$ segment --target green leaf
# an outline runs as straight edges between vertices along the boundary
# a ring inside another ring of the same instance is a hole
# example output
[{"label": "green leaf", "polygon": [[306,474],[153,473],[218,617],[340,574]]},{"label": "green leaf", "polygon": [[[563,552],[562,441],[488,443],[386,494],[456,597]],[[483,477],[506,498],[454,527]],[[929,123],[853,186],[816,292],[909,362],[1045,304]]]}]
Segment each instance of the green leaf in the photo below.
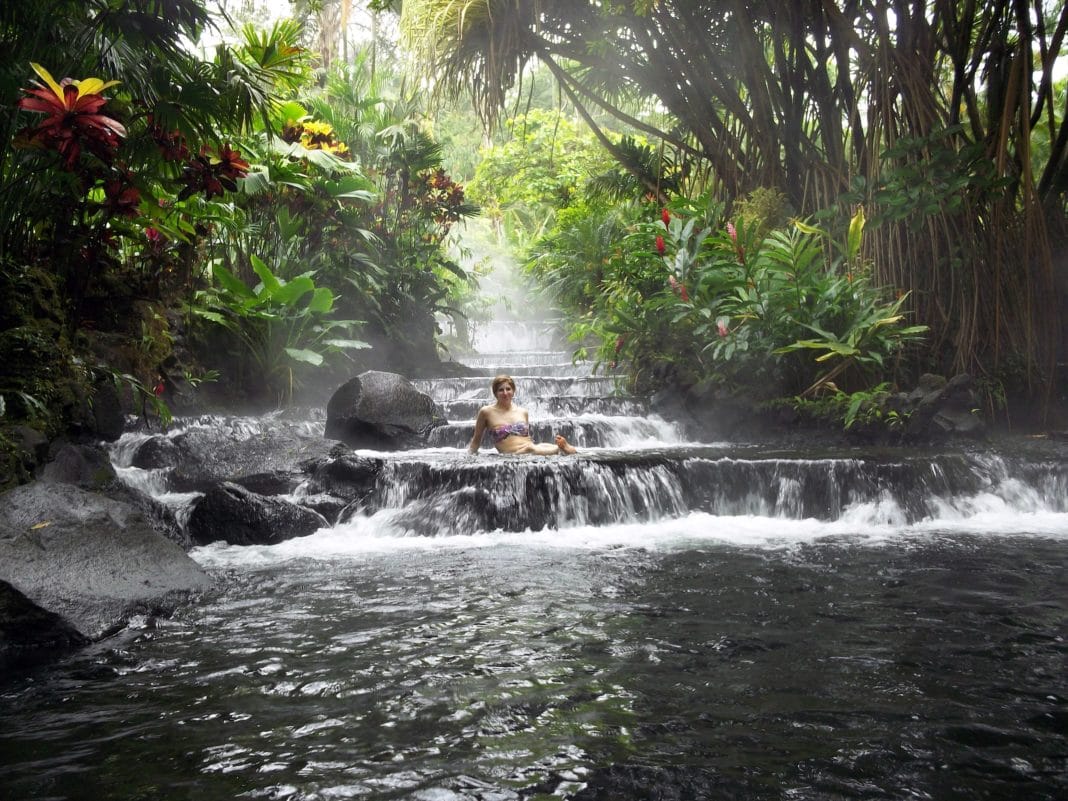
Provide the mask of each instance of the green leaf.
[{"label": "green leaf", "polygon": [[323,362],[323,356],[319,353],[311,350],[290,348],[284,348],[286,354],[296,361],[311,364],[315,366],[320,366]]},{"label": "green leaf", "polygon": [[254,301],[256,297],[255,293],[245,284],[222,265],[214,265],[212,268],[212,274],[225,291],[241,299],[246,300]]},{"label": "green leaf", "polygon": [[855,258],[859,251],[862,243],[862,236],[865,223],[865,218],[863,206],[859,206],[850,223],[848,231],[847,248],[848,258],[851,260]]},{"label": "green leaf", "polygon": [[253,269],[260,278],[263,286],[264,292],[269,297],[273,296],[274,294],[282,285],[279,280],[271,271],[265,263],[257,255],[250,255],[250,261]]},{"label": "green leaf", "polygon": [[322,314],[330,311],[333,307],[335,300],[333,293],[328,287],[316,287],[313,292],[312,297],[308,304],[308,311],[315,313]]},{"label": "green leaf", "polygon": [[337,339],[328,339],[323,340],[324,344],[343,349],[367,349],[372,347],[369,343],[359,340]]},{"label": "green leaf", "polygon": [[305,295],[315,290],[314,280],[307,274],[303,274],[284,284],[280,283],[271,296],[271,300],[289,308],[295,307],[299,300]]}]

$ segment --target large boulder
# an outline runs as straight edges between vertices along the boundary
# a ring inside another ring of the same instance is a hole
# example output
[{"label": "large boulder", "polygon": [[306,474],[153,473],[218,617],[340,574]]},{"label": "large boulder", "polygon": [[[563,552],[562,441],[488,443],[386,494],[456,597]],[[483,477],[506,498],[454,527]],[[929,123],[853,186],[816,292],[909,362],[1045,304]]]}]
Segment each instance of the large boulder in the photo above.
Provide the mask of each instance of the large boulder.
[{"label": "large boulder", "polygon": [[191,514],[186,528],[194,543],[205,544],[221,541],[236,545],[275,544],[292,538],[309,535],[328,525],[326,519],[319,513],[278,498],[260,495],[232,482],[224,482],[211,489],[198,501]]},{"label": "large boulder", "polygon": [[211,578],[175,543],[153,529],[153,525],[134,504],[86,491],[70,484],[38,481],[0,495],[0,581],[7,581],[38,606],[61,616],[78,633],[93,640],[118,629],[133,614],[166,612],[190,594],[211,588]]},{"label": "large boulder", "polygon": [[298,465],[301,461],[326,457],[331,444],[306,425],[300,426],[279,419],[277,426],[250,425],[244,418],[214,418],[205,425],[194,425],[174,435],[156,435],[145,440],[133,454],[131,464],[142,469],[169,469],[167,477],[169,489],[180,492],[205,492],[225,480],[243,484],[258,492],[283,494],[292,490],[302,478]]},{"label": "large boulder", "polygon": [[325,433],[328,438],[337,439],[354,448],[392,450],[425,447],[431,430],[446,423],[444,414],[432,398],[416,389],[405,377],[394,373],[375,371],[367,371],[348,381],[337,390],[328,402]]}]

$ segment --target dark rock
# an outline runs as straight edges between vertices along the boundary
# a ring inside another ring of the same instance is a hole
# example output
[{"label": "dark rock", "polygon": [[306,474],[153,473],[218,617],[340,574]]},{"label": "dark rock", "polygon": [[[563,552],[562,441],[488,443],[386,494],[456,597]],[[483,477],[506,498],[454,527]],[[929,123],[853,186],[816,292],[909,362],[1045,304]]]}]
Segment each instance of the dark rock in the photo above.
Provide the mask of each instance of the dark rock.
[{"label": "dark rock", "polygon": [[265,490],[269,484],[275,489],[285,486],[282,492],[288,492],[302,476],[295,466],[303,461],[324,458],[332,444],[316,434],[307,433],[285,425],[270,427],[249,427],[240,420],[220,418],[209,426],[191,427],[171,437],[157,436],[146,440],[133,455],[132,465],[145,469],[171,468],[167,478],[170,489],[180,492],[204,492],[221,482],[243,479]]},{"label": "dark rock", "polygon": [[233,482],[224,482],[208,491],[197,503],[188,521],[187,529],[193,541],[201,545],[222,540],[233,545],[275,544],[295,537],[306,536],[327,525],[325,518],[317,512],[280,499],[256,494]]},{"label": "dark rock", "polygon": [[132,456],[131,465],[140,469],[158,469],[176,466],[181,458],[182,452],[171,438],[163,435],[158,435],[149,438],[139,445]]},{"label": "dark rock", "polygon": [[352,454],[347,454],[316,466],[308,483],[308,492],[313,493],[324,493],[351,501],[364,498],[375,489],[378,477],[384,464],[381,460],[362,457]]},{"label": "dark rock", "polygon": [[101,490],[116,480],[116,474],[108,455],[101,447],[94,445],[78,445],[70,443],[61,444],[52,460],[42,468],[40,476],[41,480],[70,484],[88,490]]},{"label": "dark rock", "polygon": [[323,493],[305,496],[301,500],[301,506],[312,510],[322,515],[329,525],[336,525],[341,518],[342,512],[349,506],[351,502],[343,498]]},{"label": "dark rock", "polygon": [[190,593],[211,587],[209,576],[175,544],[157,532],[136,505],[83,490],[70,484],[37,481],[0,495],[0,580],[9,582],[37,605],[60,616],[83,636],[96,638],[116,629],[132,615],[149,611],[167,611]]},{"label": "dark rock", "polygon": [[927,373],[920,376],[916,386],[908,396],[908,401],[913,407],[918,404],[925,398],[939,393],[947,386],[947,380],[941,375]]},{"label": "dark rock", "polygon": [[92,425],[92,434],[105,441],[113,442],[119,439],[125,430],[125,418],[122,399],[113,381],[101,380],[96,383],[92,389],[91,419]]},{"label": "dark rock", "polygon": [[42,432],[25,425],[17,425],[11,431],[14,444],[35,463],[42,463],[48,458],[49,440]]},{"label": "dark rock", "polygon": [[326,436],[343,442],[351,447],[390,450],[424,447],[431,430],[446,423],[443,412],[429,396],[419,391],[404,377],[395,373],[367,371],[345,383],[333,395],[327,405]]},{"label": "dark rock", "polygon": [[6,581],[0,581],[0,670],[57,656],[87,643],[88,639],[68,624],[58,615],[41,608],[28,599],[25,595]]},{"label": "dark rock", "polygon": [[299,483],[297,474],[292,471],[284,470],[273,470],[234,478],[233,482],[256,494],[265,495],[281,495],[291,493]]},{"label": "dark rock", "polygon": [[914,405],[911,411],[905,433],[909,441],[938,442],[954,436],[977,437],[985,434],[985,425],[974,411],[978,405],[973,388],[973,379],[968,374],[960,374],[947,381],[941,377],[928,375],[921,377],[919,386],[908,395],[909,402]]}]

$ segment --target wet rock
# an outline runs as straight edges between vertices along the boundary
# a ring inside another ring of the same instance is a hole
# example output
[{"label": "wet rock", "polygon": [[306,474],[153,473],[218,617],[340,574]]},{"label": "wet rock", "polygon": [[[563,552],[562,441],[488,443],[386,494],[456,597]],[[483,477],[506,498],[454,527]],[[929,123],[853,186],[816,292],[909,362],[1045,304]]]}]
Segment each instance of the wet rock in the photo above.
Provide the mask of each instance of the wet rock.
[{"label": "wet rock", "polygon": [[273,470],[254,474],[237,477],[233,481],[252,492],[262,495],[281,495],[291,493],[299,482],[299,476],[295,471],[287,470]]},{"label": "wet rock", "polygon": [[70,484],[40,481],[14,489],[0,496],[0,579],[10,583],[37,605],[60,616],[84,637],[97,638],[117,629],[134,613],[167,612],[190,593],[210,588],[211,578],[176,544],[163,537],[135,504],[86,491]]},{"label": "wet rock", "polygon": [[327,525],[326,519],[319,513],[278,498],[260,495],[232,482],[225,482],[210,489],[197,503],[190,516],[187,527],[190,536],[196,544],[205,544],[221,541],[236,545],[274,544],[297,537],[306,536]]},{"label": "wet rock", "polygon": [[173,436],[160,435],[150,438],[140,445],[133,455],[131,464],[144,469],[169,469],[168,484],[172,490],[180,492],[204,492],[224,481],[247,481],[254,489],[287,492],[302,478],[298,464],[305,460],[325,457],[331,444],[318,435],[283,425],[274,426],[250,425],[246,421],[220,418],[204,426],[191,427]]},{"label": "wet rock", "polygon": [[378,371],[367,371],[345,383],[333,395],[327,405],[326,436],[343,442],[351,447],[390,450],[426,447],[429,434],[433,429],[446,423],[444,415],[433,399],[418,390],[402,375]]},{"label": "wet rock", "polygon": [[100,490],[116,480],[116,474],[108,455],[102,448],[94,445],[79,445],[67,443],[60,446],[53,459],[42,468],[40,476],[42,480],[71,484],[87,490]]},{"label": "wet rock", "polygon": [[182,451],[171,438],[163,435],[158,435],[149,438],[139,445],[133,455],[131,461],[132,466],[141,469],[159,469],[176,466],[182,457]]},{"label": "wet rock", "polygon": [[67,623],[58,615],[41,608],[6,581],[0,581],[0,669],[12,667],[43,660],[67,652],[87,643],[88,639]]},{"label": "wet rock", "polygon": [[364,498],[376,488],[376,484],[383,467],[383,461],[350,454],[319,463],[312,470],[308,485],[309,494],[326,494],[340,498],[348,502]]},{"label": "wet rock", "polygon": [[937,442],[952,437],[979,437],[985,433],[985,427],[981,419],[974,411],[979,405],[974,393],[972,376],[965,374],[960,374],[947,381],[942,377],[928,374],[921,377],[918,386],[907,396],[911,408],[905,434],[910,441]]}]

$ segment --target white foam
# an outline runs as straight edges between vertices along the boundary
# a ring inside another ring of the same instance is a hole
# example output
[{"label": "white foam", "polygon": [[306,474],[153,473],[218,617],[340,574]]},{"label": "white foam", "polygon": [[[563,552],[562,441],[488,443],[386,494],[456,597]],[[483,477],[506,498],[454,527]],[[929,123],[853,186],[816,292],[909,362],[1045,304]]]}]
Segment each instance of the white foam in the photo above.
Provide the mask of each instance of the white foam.
[{"label": "white foam", "polygon": [[258,567],[299,559],[338,561],[377,554],[498,547],[573,550],[602,550],[624,548],[671,550],[712,547],[729,547],[760,550],[790,548],[826,540],[878,547],[890,544],[929,540],[936,536],[963,535],[983,538],[1014,537],[1036,537],[1068,540],[1068,513],[1001,511],[989,510],[958,519],[934,518],[906,525],[886,509],[878,505],[853,508],[836,521],[779,518],[751,515],[724,516],[696,513],[670,520],[517,532],[483,532],[454,536],[430,537],[413,535],[394,525],[392,512],[382,512],[331,528],[321,529],[313,535],[269,546],[231,546],[219,543],[194,549],[191,555],[205,567]]}]

